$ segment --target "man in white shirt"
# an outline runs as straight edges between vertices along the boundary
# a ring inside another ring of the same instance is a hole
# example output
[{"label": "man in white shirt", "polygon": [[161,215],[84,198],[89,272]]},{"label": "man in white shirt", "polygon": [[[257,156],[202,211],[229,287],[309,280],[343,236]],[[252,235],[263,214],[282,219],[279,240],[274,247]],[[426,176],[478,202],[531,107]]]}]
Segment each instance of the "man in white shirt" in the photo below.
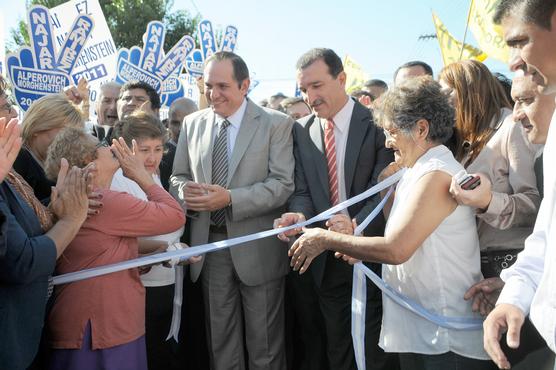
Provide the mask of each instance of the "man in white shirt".
[{"label": "man in white shirt", "polygon": [[[556,155],[556,115],[554,115],[548,134],[544,151],[544,182],[545,196],[541,205],[533,233],[525,242],[525,248],[514,265],[503,272],[501,276],[506,283],[498,300],[496,308],[490,313],[484,324],[484,347],[499,368],[509,369],[511,365],[500,347],[499,341],[503,332],[507,331],[507,342],[509,347],[516,349],[519,345],[520,330],[526,315],[530,314],[531,320],[552,350],[556,351],[556,175],[553,164],[548,161]],[[501,0],[496,10],[494,21],[502,25],[506,43],[511,48],[510,69],[514,71],[521,69],[532,76],[539,86],[539,93],[548,94],[556,92],[556,0]]]},{"label": "man in white shirt", "polygon": [[97,116],[97,122],[93,127],[93,133],[99,140],[103,140],[106,137],[110,137],[114,124],[118,121],[117,108],[117,103],[121,86],[117,83],[112,81],[101,85],[99,98],[95,107],[95,111]]}]

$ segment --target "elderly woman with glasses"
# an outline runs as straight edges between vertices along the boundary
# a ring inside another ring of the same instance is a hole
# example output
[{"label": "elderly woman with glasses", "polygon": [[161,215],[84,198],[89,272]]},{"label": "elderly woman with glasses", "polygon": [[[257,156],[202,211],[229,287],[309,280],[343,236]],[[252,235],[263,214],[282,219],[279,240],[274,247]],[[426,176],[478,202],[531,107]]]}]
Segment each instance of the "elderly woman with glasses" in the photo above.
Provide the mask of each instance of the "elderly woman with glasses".
[{"label": "elderly woman with glasses", "polygon": [[[347,261],[352,258],[383,263],[382,278],[393,288],[436,314],[453,317],[476,317],[472,310],[471,303],[464,300],[463,296],[468,287],[481,279],[478,238],[472,208],[458,205],[449,192],[452,176],[464,169],[443,144],[452,135],[454,112],[438,84],[426,76],[407,81],[384,95],[378,119],[386,134],[386,146],[394,150],[395,162],[385,169],[383,177],[402,167],[408,168],[397,185],[393,201],[383,210],[388,218],[384,237],[360,237],[347,234],[346,229],[352,232],[350,219],[340,214],[328,222],[343,233],[314,228],[308,230],[291,246],[292,266],[304,272],[314,258],[325,250],[333,250],[340,253]],[[384,296],[383,323],[379,344],[386,352],[399,352],[402,369],[485,369],[491,366],[482,344],[482,330],[458,331],[444,328],[415,315]]]},{"label": "elderly woman with glasses", "polygon": [[[138,237],[168,233],[174,231],[185,223],[184,213],[180,206],[163,188],[156,184],[151,174],[146,170],[142,160],[135,154],[139,149],[134,141],[132,151],[121,138],[110,147],[78,128],[67,128],[60,132],[49,147],[46,163],[46,172],[50,177],[57,172],[61,158],[67,158],[70,164],[82,168],[94,163],[93,188],[102,195],[103,207],[99,213],[88,218],[57,263],[57,273],[62,274],[93,267],[125,261],[137,257],[139,252]],[[54,294],[55,301],[48,318],[49,344],[53,350],[49,369],[105,369],[132,370],[147,369],[145,343],[145,291],[136,268],[56,287]],[[110,190],[113,176],[120,167],[126,177],[135,181],[145,194],[147,199],[143,200],[126,193]],[[149,249],[142,249],[141,253],[149,253]]]}]

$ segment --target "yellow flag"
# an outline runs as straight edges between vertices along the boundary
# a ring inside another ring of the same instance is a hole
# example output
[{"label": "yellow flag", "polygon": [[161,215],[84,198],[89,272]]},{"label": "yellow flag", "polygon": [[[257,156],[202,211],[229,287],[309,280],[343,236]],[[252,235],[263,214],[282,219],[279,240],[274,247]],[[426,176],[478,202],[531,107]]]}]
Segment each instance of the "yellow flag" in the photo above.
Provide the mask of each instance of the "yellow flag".
[{"label": "yellow flag", "polygon": [[471,5],[469,26],[478,43],[480,48],[489,56],[504,62],[508,62],[509,56],[509,49],[505,43],[503,37],[502,29],[499,25],[495,25],[492,20],[498,0],[472,0]]},{"label": "yellow flag", "polygon": [[[445,26],[433,11],[433,20],[435,24],[437,37],[440,47],[444,65],[447,65],[459,61],[461,52],[462,43],[456,40],[448,31]],[[483,61],[488,57],[482,51],[470,45],[465,44],[461,60],[466,60],[470,59],[474,60]]]},{"label": "yellow flag", "polygon": [[368,77],[359,64],[352,59],[348,54],[344,59],[343,65],[346,76],[346,92],[350,93],[355,90],[361,88]]}]

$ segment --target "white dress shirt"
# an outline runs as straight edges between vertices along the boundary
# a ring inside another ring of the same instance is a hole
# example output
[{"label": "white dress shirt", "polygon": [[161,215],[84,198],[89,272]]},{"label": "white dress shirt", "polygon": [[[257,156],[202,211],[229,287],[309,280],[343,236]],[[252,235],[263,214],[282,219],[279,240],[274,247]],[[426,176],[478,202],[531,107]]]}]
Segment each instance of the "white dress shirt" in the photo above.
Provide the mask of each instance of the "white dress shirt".
[{"label": "white dress shirt", "polygon": [[[334,122],[334,130],[336,153],[336,162],[339,196],[339,201],[341,202],[347,200],[347,190],[345,187],[345,177],[344,173],[345,161],[345,155],[351,118],[355,104],[353,100],[349,96],[346,103],[343,107],[332,119]],[[326,119],[320,119],[320,123],[324,133],[324,131],[326,124]],[[347,209],[341,212],[347,214]]]},{"label": "white dress shirt", "polygon": [[526,315],[530,312],[530,319],[547,343],[551,350],[556,352],[556,170],[552,161],[556,156],[556,111],[553,116],[548,134],[543,156],[544,182],[544,197],[542,201],[533,232],[525,241],[525,248],[518,256],[516,263],[502,272],[501,277],[505,282],[505,286],[496,304],[507,303],[519,307]]},{"label": "white dress shirt", "polygon": [[231,115],[227,117],[223,117],[217,114],[214,124],[216,126],[214,131],[214,135],[213,139],[215,139],[219,132],[222,124],[226,118],[230,123],[227,130],[227,140],[228,156],[228,160],[230,159],[233,152],[234,147],[235,143],[247,106],[247,99],[245,98],[243,102],[239,108]]}]

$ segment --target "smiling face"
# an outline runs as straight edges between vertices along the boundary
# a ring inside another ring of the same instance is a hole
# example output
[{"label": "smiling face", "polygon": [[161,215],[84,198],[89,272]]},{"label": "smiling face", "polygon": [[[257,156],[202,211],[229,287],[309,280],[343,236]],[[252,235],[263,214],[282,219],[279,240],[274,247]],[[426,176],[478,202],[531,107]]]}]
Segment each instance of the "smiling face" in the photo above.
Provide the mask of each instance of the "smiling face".
[{"label": "smiling face", "polygon": [[532,23],[526,23],[523,19],[523,6],[519,6],[501,21],[504,33],[504,38],[507,44],[511,49],[509,65],[511,70],[515,71],[519,69],[524,69],[533,76],[534,80],[538,85],[539,92],[543,94],[550,94],[556,92],[556,11],[552,14],[550,30],[543,28]]},{"label": "smiling face", "polygon": [[228,59],[225,59],[220,61],[216,60],[209,62],[204,71],[205,95],[209,104],[215,113],[225,118],[229,117],[239,109],[247,94],[250,82],[248,78],[241,82],[235,81],[234,72],[232,61]]},{"label": "smiling face", "polygon": [[346,74],[342,70],[337,77],[333,77],[329,72],[329,68],[321,58],[314,62],[305,68],[297,71],[297,82],[303,97],[312,110],[319,118],[330,119],[334,117],[347,102],[348,97],[345,91]]},{"label": "smiling face", "polygon": [[164,146],[163,142],[161,138],[137,138],[138,152],[135,154],[142,160],[146,170],[152,175],[156,172],[160,164],[163,154],[164,150]]},{"label": "smiling face", "polygon": [[515,102],[513,113],[514,120],[521,123],[530,141],[535,144],[543,144],[545,143],[553,112],[555,108],[555,94],[547,95],[539,94],[538,87],[530,74],[525,76],[519,76],[514,78],[512,86],[512,97]]}]

